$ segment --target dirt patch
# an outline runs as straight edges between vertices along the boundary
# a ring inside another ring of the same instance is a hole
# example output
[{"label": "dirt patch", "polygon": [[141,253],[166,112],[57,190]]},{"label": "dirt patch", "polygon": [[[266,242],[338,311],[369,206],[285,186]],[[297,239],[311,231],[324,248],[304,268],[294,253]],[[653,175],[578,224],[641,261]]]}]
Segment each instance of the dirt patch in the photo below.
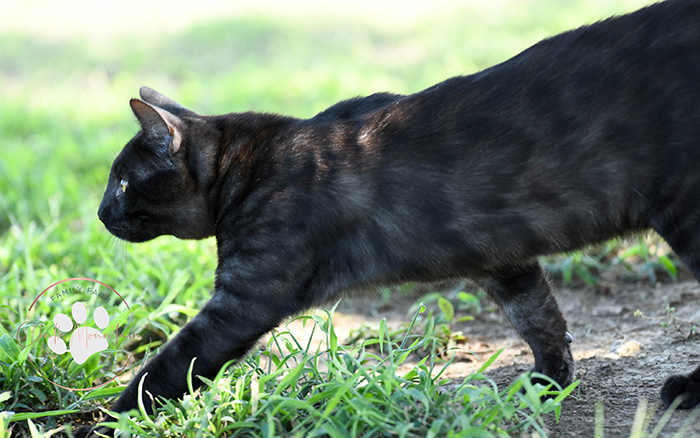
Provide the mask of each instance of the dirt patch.
[{"label": "dirt patch", "polygon": [[[647,284],[615,285],[605,289],[606,293],[578,289],[562,292],[559,299],[575,339],[573,350],[577,363],[577,377],[582,380],[573,397],[564,403],[561,424],[550,423],[553,436],[592,436],[596,400],[602,400],[605,408],[605,437],[629,436],[641,397],[648,399],[650,408],[659,404],[659,390],[668,375],[688,372],[694,369],[700,360],[697,336],[689,336],[692,324],[670,321],[667,317],[667,307],[675,308],[672,314],[681,319],[697,323],[700,319],[700,287],[695,281],[652,286]],[[678,430],[688,416],[688,411],[675,413],[661,436],[670,435]],[[653,428],[664,412],[659,406],[651,423]],[[688,436],[700,436],[700,424],[695,424]],[[641,348],[637,352],[624,347],[640,343]],[[646,317],[634,316],[637,310],[641,311]],[[671,323],[666,328],[662,322]]]},{"label": "dirt patch", "polygon": [[[574,339],[572,349],[577,365],[577,377],[581,382],[570,398],[564,402],[559,424],[553,417],[547,419],[550,436],[590,437],[594,435],[596,402],[601,399],[604,404],[604,437],[629,437],[641,398],[647,398],[649,411],[656,410],[647,431],[651,431],[665,412],[659,406],[659,389],[670,374],[686,373],[694,369],[700,359],[699,336],[689,334],[692,325],[681,321],[672,321],[667,315],[667,307],[676,308],[672,313],[677,318],[700,324],[700,287],[695,281],[683,281],[678,283],[662,284],[612,282],[599,287],[558,288],[558,298]],[[506,385],[533,366],[533,358],[529,348],[517,334],[501,310],[484,311],[475,320],[457,324],[455,330],[462,330],[468,338],[465,348],[477,353],[479,358],[467,354],[461,355],[463,359],[451,365],[446,376],[457,381],[475,370],[499,348],[506,348],[487,373],[500,385]],[[345,339],[351,329],[359,327],[363,322],[377,323],[385,316],[391,325],[410,321],[412,315],[407,312],[417,297],[399,297],[387,304],[379,300],[364,299],[346,300],[340,304],[333,319],[339,339]],[[677,432],[690,414],[686,410],[674,413],[660,436],[669,436]],[[696,422],[684,436],[700,436],[700,422]],[[645,317],[634,315],[639,309]]]}]

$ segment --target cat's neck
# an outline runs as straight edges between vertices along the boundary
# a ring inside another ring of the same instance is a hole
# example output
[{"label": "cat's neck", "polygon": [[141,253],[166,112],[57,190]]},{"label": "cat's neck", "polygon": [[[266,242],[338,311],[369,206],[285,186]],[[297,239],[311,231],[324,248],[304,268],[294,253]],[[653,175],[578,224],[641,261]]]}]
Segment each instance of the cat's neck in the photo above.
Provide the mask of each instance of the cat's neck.
[{"label": "cat's neck", "polygon": [[209,121],[218,133],[218,140],[209,166],[213,180],[211,192],[211,201],[217,221],[225,216],[231,205],[236,205],[255,192],[271,178],[270,163],[274,160],[276,139],[282,137],[299,119],[268,113],[245,112],[247,113],[235,113],[211,117]]},{"label": "cat's neck", "polygon": [[244,112],[212,117],[211,122],[219,134],[216,154],[218,158],[215,169],[222,177],[232,172],[237,173],[247,171],[251,160],[262,153],[261,149],[269,148],[271,140],[280,135],[299,119],[268,113]]}]

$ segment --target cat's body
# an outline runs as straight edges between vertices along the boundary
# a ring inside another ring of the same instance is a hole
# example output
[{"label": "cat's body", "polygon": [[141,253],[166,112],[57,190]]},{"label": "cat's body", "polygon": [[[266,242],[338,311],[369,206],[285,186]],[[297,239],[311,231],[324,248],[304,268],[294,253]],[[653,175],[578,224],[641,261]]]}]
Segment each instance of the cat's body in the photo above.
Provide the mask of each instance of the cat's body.
[{"label": "cat's body", "polygon": [[[466,277],[481,285],[502,307],[533,350],[537,369],[565,386],[572,381],[574,368],[564,321],[536,256],[573,250],[589,244],[648,229],[656,230],[700,279],[700,1],[670,1],[545,40],[508,61],[472,76],[454,78],[409,96],[382,94],[341,102],[307,121],[255,112],[203,118],[145,87],[131,105],[143,128],[115,160],[99,216],[111,232],[125,240],[144,241],[165,233],[185,238],[216,236],[218,245],[217,289],[209,303],[132,381],[114,407],[119,412],[136,406],[139,379],[148,371],[143,387],[155,396],[178,397],[186,391],[186,374],[192,358],[196,357],[193,375],[213,376],[226,361],[243,356],[258,338],[287,318],[347,291],[387,284]],[[667,403],[685,392],[687,408],[700,402],[700,368],[688,376],[675,376],[666,383],[662,396]]]}]

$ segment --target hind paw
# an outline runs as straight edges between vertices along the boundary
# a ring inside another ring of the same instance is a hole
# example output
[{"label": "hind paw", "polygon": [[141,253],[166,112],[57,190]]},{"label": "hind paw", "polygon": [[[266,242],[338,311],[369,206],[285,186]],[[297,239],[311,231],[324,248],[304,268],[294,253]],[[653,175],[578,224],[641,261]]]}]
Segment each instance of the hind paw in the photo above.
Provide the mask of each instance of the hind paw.
[{"label": "hind paw", "polygon": [[683,400],[677,407],[681,409],[689,409],[694,407],[700,403],[700,382],[692,379],[689,375],[675,375],[668,378],[661,389],[661,399],[668,407],[677,397],[682,396]]},{"label": "hind paw", "polygon": [[[570,385],[573,382],[575,373],[575,365],[568,343],[565,348],[563,356],[549,361],[545,363],[536,363],[535,367],[532,371],[537,373],[544,374],[554,381],[563,389]],[[534,377],[531,382],[541,384],[545,386],[549,385],[551,382],[540,378]]]}]

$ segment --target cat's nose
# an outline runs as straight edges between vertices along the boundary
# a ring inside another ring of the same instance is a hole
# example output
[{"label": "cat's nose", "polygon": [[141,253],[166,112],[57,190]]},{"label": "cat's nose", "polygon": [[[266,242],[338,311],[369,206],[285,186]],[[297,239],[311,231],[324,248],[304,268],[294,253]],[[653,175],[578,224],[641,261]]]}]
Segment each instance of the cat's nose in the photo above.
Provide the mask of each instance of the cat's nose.
[{"label": "cat's nose", "polygon": [[106,209],[101,206],[99,207],[97,214],[98,217],[104,224],[106,220]]}]

